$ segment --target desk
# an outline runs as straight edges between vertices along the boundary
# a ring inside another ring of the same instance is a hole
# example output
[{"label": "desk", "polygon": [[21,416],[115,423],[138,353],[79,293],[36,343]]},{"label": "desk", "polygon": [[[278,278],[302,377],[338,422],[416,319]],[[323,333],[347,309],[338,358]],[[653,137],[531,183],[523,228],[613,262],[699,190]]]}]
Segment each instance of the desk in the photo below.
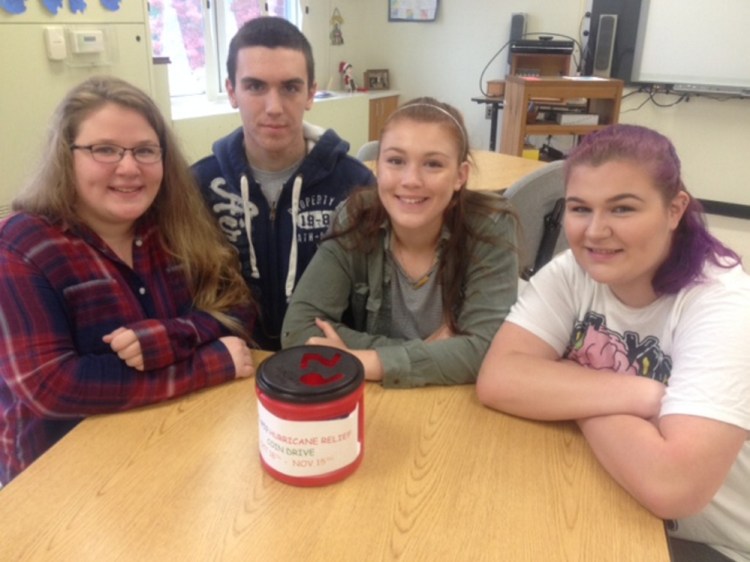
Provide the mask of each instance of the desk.
[{"label": "desk", "polygon": [[599,561],[668,562],[669,556],[662,522],[642,509],[602,470],[574,424],[530,422],[492,411],[479,405],[472,386],[390,390],[368,383],[365,396],[365,450],[362,465],[347,480],[323,488],[298,488],[278,482],[264,472],[258,458],[258,430],[253,378],[229,383],[156,406],[87,419],[0,492],[0,550],[3,560],[85,561],[224,560],[292,561],[405,560]]},{"label": "desk", "polygon": [[[468,184],[469,189],[476,190],[499,191],[507,188],[520,178],[546,165],[546,162],[484,150],[473,150],[471,153],[476,166],[471,169]],[[371,170],[375,171],[375,161],[364,162]]]}]

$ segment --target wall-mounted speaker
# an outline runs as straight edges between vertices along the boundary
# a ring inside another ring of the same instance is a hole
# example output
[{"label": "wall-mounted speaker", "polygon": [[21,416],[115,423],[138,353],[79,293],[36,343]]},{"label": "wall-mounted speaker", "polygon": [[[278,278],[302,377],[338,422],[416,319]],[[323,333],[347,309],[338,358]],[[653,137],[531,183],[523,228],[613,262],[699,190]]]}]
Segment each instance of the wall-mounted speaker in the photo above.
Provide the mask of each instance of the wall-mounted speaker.
[{"label": "wall-mounted speaker", "polygon": [[584,50],[584,75],[593,75],[594,52],[598,39],[598,26],[601,15],[617,14],[616,31],[616,37],[614,42],[610,77],[621,79],[627,84],[632,83],[631,77],[639,18],[641,5],[641,0],[591,0],[591,13],[588,45]]},{"label": "wall-mounted speaker", "polygon": [[528,17],[527,13],[518,12],[520,13],[513,13],[511,17],[510,34],[508,46],[508,61],[510,64],[511,58],[510,42],[517,40],[522,39],[526,32],[527,21]]},{"label": "wall-mounted speaker", "polygon": [[612,66],[618,18],[617,14],[601,14],[599,17],[593,63],[592,75],[602,77],[610,77],[612,72]]}]

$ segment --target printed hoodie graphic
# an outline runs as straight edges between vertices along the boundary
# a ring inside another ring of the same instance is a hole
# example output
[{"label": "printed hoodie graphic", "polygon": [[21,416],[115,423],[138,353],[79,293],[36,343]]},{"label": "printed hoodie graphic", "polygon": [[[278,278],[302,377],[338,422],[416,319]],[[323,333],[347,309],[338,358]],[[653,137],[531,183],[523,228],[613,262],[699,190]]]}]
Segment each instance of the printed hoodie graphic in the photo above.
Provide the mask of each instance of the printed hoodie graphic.
[{"label": "printed hoodie graphic", "polygon": [[254,338],[263,349],[274,350],[279,349],[279,334],[288,301],[296,284],[315,253],[318,243],[328,230],[335,213],[352,188],[375,184],[374,176],[362,163],[347,155],[350,146],[334,132],[305,124],[304,133],[307,144],[307,155],[300,166],[283,186],[275,208],[271,208],[254,178],[245,153],[242,127],[215,142],[212,154],[192,166],[204,198],[226,237],[238,249],[243,275],[261,309]]}]

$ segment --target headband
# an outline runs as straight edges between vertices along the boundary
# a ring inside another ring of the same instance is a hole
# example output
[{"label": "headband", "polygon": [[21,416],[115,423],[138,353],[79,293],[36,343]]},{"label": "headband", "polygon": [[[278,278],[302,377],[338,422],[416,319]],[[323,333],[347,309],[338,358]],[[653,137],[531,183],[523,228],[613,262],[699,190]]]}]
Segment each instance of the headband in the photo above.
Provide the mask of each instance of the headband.
[{"label": "headband", "polygon": [[427,107],[439,111],[451,119],[460,132],[463,143],[463,148],[468,149],[468,141],[465,130],[461,125],[457,118],[444,108],[433,104],[421,102],[406,104],[397,109],[391,116],[395,116],[399,112],[415,107]]}]

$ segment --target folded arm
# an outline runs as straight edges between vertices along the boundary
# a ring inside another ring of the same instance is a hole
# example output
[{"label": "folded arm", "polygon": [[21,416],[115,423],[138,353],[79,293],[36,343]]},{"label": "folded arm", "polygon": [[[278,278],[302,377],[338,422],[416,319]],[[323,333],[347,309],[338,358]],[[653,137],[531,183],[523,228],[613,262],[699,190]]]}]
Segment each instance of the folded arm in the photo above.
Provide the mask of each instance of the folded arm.
[{"label": "folded arm", "polygon": [[77,337],[75,323],[59,293],[48,283],[47,278],[24,260],[7,254],[0,262],[0,292],[2,303],[0,310],[0,375],[13,394],[41,416],[53,418],[71,418],[126,409],[159,401],[232,379],[236,376],[235,361],[226,344],[216,338],[198,343],[184,358],[143,373],[127,365],[102,339],[104,332],[93,338],[94,327],[87,328],[86,337]]},{"label": "folded arm", "polygon": [[493,342],[480,371],[477,387],[479,399],[487,406],[519,416],[542,420],[576,419],[597,458],[614,479],[645,507],[661,518],[680,518],[699,512],[711,499],[724,481],[740,449],[748,437],[748,432],[740,427],[707,418],[684,415],[667,415],[657,419],[665,386],[645,377],[596,370],[560,359],[555,350],[532,333],[512,323],[505,323]]},{"label": "folded arm", "polygon": [[189,358],[197,348],[206,343],[231,334],[229,330],[211,315],[195,309],[185,311],[181,317],[166,319],[145,319],[125,325],[104,336],[104,341],[111,345],[113,351],[119,355],[128,365],[140,370],[151,370],[165,367]]},{"label": "folded arm", "polygon": [[644,506],[657,516],[666,519],[677,519],[698,513],[709,503],[724,481],[748,435],[747,431],[737,426],[702,417],[682,415],[666,415],[655,424],[636,416],[610,415],[579,420],[579,425],[597,458],[614,479]]},{"label": "folded arm", "polygon": [[[435,384],[456,384],[473,383],[489,343],[508,312],[517,295],[517,257],[505,246],[481,242],[467,274],[463,301],[457,322],[462,333],[449,338],[420,340],[406,340],[354,329],[344,323],[344,315],[353,300],[360,298],[367,301],[360,306],[370,314],[374,314],[370,306],[379,307],[381,303],[371,304],[382,296],[374,298],[369,291],[380,291],[379,287],[359,287],[355,281],[350,260],[345,251],[336,243],[329,243],[321,246],[305,272],[295,292],[286,316],[282,333],[284,347],[306,343],[313,337],[326,337],[316,323],[316,318],[327,321],[345,345],[352,350],[367,350],[376,352],[382,369],[383,383],[388,386],[408,387]],[[507,223],[496,225],[493,234],[500,240],[509,240],[510,231]],[[363,294],[356,294],[362,288]]]},{"label": "folded arm", "polygon": [[480,401],[489,407],[519,416],[541,420],[566,420],[612,414],[629,414],[648,419],[658,414],[665,385],[648,378],[592,369],[567,361],[560,360],[560,356],[551,346],[529,331],[513,323],[505,322],[493,341],[480,369],[477,384],[477,391]]}]

